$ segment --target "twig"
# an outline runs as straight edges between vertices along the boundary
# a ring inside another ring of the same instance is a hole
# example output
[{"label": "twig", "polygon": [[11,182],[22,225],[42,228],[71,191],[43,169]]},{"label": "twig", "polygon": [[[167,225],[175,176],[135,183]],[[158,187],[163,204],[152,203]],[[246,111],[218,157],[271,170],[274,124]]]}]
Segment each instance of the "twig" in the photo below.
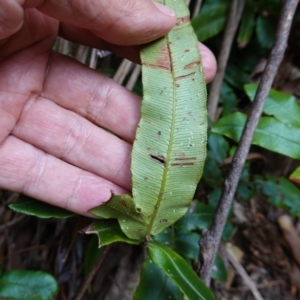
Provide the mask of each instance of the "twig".
[{"label": "twig", "polygon": [[59,47],[59,52],[66,55],[69,54],[70,46],[70,42],[62,38],[60,38]]},{"label": "twig", "polygon": [[255,284],[251,278],[249,276],[245,270],[242,266],[234,256],[230,247],[226,247],[226,254],[230,262],[244,281],[248,287],[251,291],[253,295],[256,300],[263,300],[263,299]]},{"label": "twig", "polygon": [[113,80],[120,84],[122,84],[127,74],[128,74],[133,63],[130,61],[126,59],[123,59],[123,60],[115,74],[113,78]]},{"label": "twig", "polygon": [[249,115],[246,123],[238,146],[231,165],[227,178],[225,179],[223,189],[212,225],[209,230],[204,230],[200,242],[200,250],[198,268],[198,273],[207,285],[209,285],[211,276],[211,271],[224,227],[233,199],[244,164],[248,154],[254,132],[262,112],[265,100],[271,87],[284,54],[293,17],[299,0],[288,0],[284,2],[279,21],[275,42],[270,55],[265,69],[262,75],[258,89]]},{"label": "twig", "polygon": [[226,68],[230,52],[234,37],[236,33],[238,26],[243,10],[245,4],[245,0],[233,0],[231,6],[229,15],[225,30],[220,52],[218,56],[218,67],[216,75],[211,85],[208,100],[208,114],[212,121],[216,121],[217,115],[218,102]]},{"label": "twig", "polygon": [[193,10],[192,17],[193,18],[198,15],[198,14],[200,11],[202,3],[202,0],[196,0],[196,3]]},{"label": "twig", "polygon": [[93,51],[92,49],[89,65],[89,67],[93,69],[96,69],[98,56],[97,55],[97,49],[93,48]]},{"label": "twig", "polygon": [[126,88],[130,90],[132,90],[140,74],[141,70],[141,66],[138,64],[136,64],[132,73],[131,74],[131,75],[126,85]]},{"label": "twig", "polygon": [[79,61],[84,64],[86,61],[88,53],[88,50],[89,48],[85,46],[81,45],[79,45],[76,53],[75,58]]},{"label": "twig", "polygon": [[110,247],[108,245],[98,260],[89,274],[82,285],[78,294],[75,299],[76,300],[81,300],[83,297],[88,287],[94,278],[101,266],[106,257],[109,252]]}]

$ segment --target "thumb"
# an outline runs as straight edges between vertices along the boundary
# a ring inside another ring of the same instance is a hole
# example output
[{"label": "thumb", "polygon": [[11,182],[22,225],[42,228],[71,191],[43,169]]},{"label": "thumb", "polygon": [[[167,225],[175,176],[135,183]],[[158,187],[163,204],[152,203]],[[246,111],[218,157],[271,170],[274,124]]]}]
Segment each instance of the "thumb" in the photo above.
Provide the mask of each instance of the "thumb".
[{"label": "thumb", "polygon": [[159,3],[148,0],[91,0],[87,1],[77,0],[44,0],[43,4],[38,6],[39,10],[65,23],[82,28],[88,29],[101,38],[111,43],[121,45],[129,45],[142,44],[158,38],[164,35],[172,29],[176,22],[176,18],[173,10]]}]

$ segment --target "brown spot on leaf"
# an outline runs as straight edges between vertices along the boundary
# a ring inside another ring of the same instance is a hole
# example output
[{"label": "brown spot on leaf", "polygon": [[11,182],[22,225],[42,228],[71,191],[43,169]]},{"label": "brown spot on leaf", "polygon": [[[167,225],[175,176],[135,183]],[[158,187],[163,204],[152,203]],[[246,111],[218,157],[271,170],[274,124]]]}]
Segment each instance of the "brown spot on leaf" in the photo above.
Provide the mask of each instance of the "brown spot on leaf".
[{"label": "brown spot on leaf", "polygon": [[169,221],[166,219],[162,219],[161,218],[160,223],[165,223]]},{"label": "brown spot on leaf", "polygon": [[178,18],[177,19],[176,25],[179,26],[177,25],[182,25],[189,22],[190,21],[190,17],[189,15],[184,17]]},{"label": "brown spot on leaf", "polygon": [[144,67],[145,66],[156,68],[161,68],[170,71],[172,71],[172,64],[170,56],[170,51],[168,45],[164,45],[161,49],[157,59],[156,58],[156,62],[152,64],[153,63],[143,63]]},{"label": "brown spot on leaf", "polygon": [[191,166],[195,164],[192,162],[185,162],[183,163],[172,163],[171,166],[182,166],[180,167],[185,166]]},{"label": "brown spot on leaf", "polygon": [[164,165],[165,167],[165,162],[166,164],[164,156],[160,155],[150,155],[151,158],[157,162]]},{"label": "brown spot on leaf", "polygon": [[199,65],[200,65],[201,62],[200,61],[197,61],[190,63],[184,66],[184,69],[187,69],[195,67]]},{"label": "brown spot on leaf", "polygon": [[124,200],[120,200],[119,202],[121,206],[126,207],[127,207],[127,205],[125,201]]},{"label": "brown spot on leaf", "polygon": [[191,50],[187,49],[184,51],[185,53],[190,52],[190,51]]},{"label": "brown spot on leaf", "polygon": [[195,76],[196,74],[196,72],[194,72],[184,75],[179,76],[175,78],[175,81],[187,78],[191,76]]}]

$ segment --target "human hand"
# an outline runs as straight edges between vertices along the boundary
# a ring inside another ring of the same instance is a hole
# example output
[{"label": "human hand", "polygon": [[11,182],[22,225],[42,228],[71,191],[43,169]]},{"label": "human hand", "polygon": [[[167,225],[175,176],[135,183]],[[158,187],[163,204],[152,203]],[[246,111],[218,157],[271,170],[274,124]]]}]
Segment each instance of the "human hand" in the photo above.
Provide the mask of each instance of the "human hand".
[{"label": "human hand", "polygon": [[[168,12],[162,13],[163,6],[155,6],[151,0],[92,0],[88,1],[72,0],[3,0],[0,11],[0,188],[22,193],[79,214],[88,215],[88,210],[101,204],[109,199],[111,189],[117,194],[126,193],[131,190],[130,153],[140,115],[140,98],[103,75],[51,50],[58,35],[75,42],[100,49],[107,49],[138,62],[138,46],[130,46],[148,42],[166,34],[175,25],[176,18]],[[215,58],[205,46],[200,45],[207,82],[213,78],[216,68]],[[117,135],[113,135],[99,127],[106,128]]]}]

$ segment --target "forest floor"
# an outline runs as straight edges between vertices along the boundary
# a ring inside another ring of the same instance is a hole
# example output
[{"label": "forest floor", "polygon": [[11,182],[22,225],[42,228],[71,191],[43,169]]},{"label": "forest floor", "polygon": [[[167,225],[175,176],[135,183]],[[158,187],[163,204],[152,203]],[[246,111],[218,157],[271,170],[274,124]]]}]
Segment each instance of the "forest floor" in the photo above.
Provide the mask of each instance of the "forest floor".
[{"label": "forest floor", "polygon": [[[217,299],[224,300],[253,299],[288,300],[299,299],[300,279],[300,269],[297,263],[300,253],[299,248],[295,249],[300,235],[300,223],[292,222],[287,229],[283,230],[282,219],[282,211],[269,205],[264,199],[254,198],[248,202],[244,201],[235,205],[233,220],[234,228],[231,239],[227,245],[223,244],[220,249],[220,253],[226,265],[228,274],[227,282],[219,282],[213,281],[212,286]],[[85,280],[84,267],[85,256],[87,252],[87,246],[92,236],[81,234],[80,230],[89,224],[90,220],[82,217],[73,217],[66,219],[38,219],[34,217],[21,215],[10,210],[7,205],[16,199],[17,194],[1,190],[0,195],[1,202],[0,239],[1,243],[0,254],[0,263],[4,270],[16,269],[27,270],[41,270],[51,273],[59,282],[60,290],[56,299],[77,299],[79,291],[84,289],[83,284]],[[99,266],[91,284],[82,299],[126,299],[138,281],[138,268],[140,261],[142,248],[117,244],[110,248],[104,260]],[[228,247],[232,249],[232,255],[228,256]],[[285,215],[288,221],[292,219]]]}]

